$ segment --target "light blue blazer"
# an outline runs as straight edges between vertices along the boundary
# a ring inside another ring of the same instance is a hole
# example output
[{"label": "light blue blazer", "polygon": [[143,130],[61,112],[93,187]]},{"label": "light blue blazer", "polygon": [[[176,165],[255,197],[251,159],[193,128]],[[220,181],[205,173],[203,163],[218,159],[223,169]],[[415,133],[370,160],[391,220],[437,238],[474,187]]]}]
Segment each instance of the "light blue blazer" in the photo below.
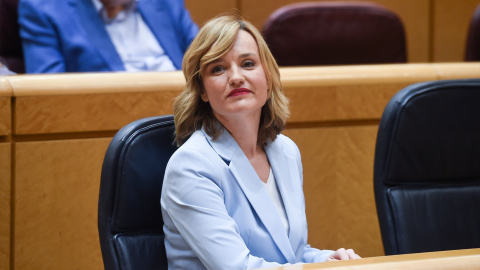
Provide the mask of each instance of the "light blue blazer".
[{"label": "light blue blazer", "polygon": [[[19,0],[19,21],[27,73],[91,72],[102,71],[125,71],[124,65],[109,36],[102,20],[91,0]],[[189,13],[185,8],[183,0],[139,0],[138,8],[144,20],[158,41],[177,69],[181,69],[183,55],[187,48],[198,32],[198,27],[192,20]]]},{"label": "light blue blazer", "polygon": [[293,141],[280,134],[275,141],[266,145],[265,149],[285,207],[290,229],[287,234],[277,210],[250,162],[231,135],[226,130],[215,142],[202,130],[197,130],[172,156],[167,166],[162,190],[161,203],[164,224],[166,250],[170,269],[243,269],[273,267],[285,264],[320,262],[324,261],[334,251],[313,249],[307,243],[307,224],[303,191],[302,165],[299,150]]}]

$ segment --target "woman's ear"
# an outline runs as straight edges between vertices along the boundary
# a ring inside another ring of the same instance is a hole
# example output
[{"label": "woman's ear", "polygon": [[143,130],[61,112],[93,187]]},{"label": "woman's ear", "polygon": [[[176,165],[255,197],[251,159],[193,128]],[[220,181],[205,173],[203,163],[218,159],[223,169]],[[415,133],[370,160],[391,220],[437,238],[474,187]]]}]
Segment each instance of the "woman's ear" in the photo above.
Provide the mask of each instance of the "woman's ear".
[{"label": "woman's ear", "polygon": [[208,97],[205,91],[202,91],[200,95],[200,97],[205,103],[208,102]]}]

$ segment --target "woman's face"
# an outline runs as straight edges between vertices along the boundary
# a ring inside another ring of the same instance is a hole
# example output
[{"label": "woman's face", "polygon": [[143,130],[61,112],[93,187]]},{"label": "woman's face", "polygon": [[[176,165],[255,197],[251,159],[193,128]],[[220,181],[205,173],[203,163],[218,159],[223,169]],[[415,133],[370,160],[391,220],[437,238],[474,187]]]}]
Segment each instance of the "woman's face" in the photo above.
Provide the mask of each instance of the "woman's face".
[{"label": "woman's face", "polygon": [[202,74],[204,90],[200,97],[205,101],[209,101],[215,116],[220,121],[239,116],[251,116],[260,118],[261,113],[261,109],[267,100],[268,92],[268,88],[266,76],[261,62],[257,43],[250,33],[240,30],[232,47],[224,56],[206,66]]}]

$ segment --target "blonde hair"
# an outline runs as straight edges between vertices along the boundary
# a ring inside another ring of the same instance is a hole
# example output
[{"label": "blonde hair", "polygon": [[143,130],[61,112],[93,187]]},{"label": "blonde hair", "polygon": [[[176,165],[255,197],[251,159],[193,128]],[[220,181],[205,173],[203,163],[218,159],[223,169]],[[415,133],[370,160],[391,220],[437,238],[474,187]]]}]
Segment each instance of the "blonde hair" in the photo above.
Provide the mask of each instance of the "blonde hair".
[{"label": "blonde hair", "polygon": [[273,141],[276,137],[285,127],[286,120],[289,115],[288,100],[283,93],[278,66],[267,45],[258,30],[250,23],[234,15],[224,15],[208,21],[202,28],[184,55],[182,67],[186,82],[183,91],[175,100],[173,107],[176,133],[176,142],[180,146],[189,138],[191,134],[203,126],[208,135],[215,139],[219,136],[223,129],[219,129],[220,126],[213,113],[210,104],[202,101],[201,96],[204,90],[201,74],[208,64],[225,55],[233,45],[240,29],[250,33],[257,43],[261,60],[268,83],[268,98],[266,103],[262,108],[258,138],[258,142],[261,146],[269,141]]}]

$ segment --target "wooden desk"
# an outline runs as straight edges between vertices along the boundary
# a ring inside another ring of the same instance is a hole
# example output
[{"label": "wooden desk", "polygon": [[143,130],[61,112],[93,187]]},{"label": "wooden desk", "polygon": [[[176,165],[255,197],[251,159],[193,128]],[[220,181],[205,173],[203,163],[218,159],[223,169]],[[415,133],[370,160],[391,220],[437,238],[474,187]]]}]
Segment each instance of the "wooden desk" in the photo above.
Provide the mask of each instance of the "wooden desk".
[{"label": "wooden desk", "polygon": [[343,261],[319,263],[287,266],[274,268],[269,268],[269,270],[312,270],[316,269],[355,270],[377,270],[403,269],[442,270],[456,270],[460,269],[467,270],[476,270],[480,269],[480,248],[472,249],[446,251],[387,256],[365,258],[358,260]]}]

